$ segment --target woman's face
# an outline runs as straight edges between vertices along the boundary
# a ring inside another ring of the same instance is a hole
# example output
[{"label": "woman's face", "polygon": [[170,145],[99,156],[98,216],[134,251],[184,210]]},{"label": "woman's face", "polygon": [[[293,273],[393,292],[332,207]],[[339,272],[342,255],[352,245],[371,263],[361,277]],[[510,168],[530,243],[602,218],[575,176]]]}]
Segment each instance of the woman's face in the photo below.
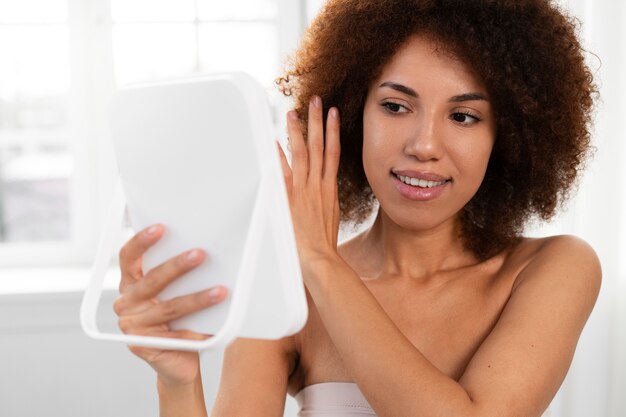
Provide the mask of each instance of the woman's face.
[{"label": "woman's face", "polygon": [[[436,51],[437,44],[425,37],[413,36],[406,42],[384,67],[381,75],[369,88],[363,115],[364,130],[363,161],[366,177],[383,210],[396,224],[409,229],[425,229],[434,227],[455,216],[477,191],[483,179],[496,134],[494,115],[484,86],[465,64],[447,54]],[[418,185],[407,185],[396,174],[408,177],[403,179]]]}]

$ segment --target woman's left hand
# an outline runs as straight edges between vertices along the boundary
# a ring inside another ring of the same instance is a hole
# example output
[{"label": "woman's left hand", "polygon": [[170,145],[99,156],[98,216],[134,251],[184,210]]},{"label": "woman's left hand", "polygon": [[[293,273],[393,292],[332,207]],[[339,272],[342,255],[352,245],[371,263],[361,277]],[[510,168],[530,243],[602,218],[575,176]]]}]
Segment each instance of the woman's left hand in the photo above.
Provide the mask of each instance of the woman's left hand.
[{"label": "woman's left hand", "polygon": [[323,122],[323,110],[321,98],[314,95],[310,102],[308,112],[308,125],[307,144],[305,142],[297,113],[293,110],[287,113],[287,125],[292,155],[292,167],[290,168],[282,148],[278,145],[282,168],[286,185],[301,266],[305,269],[320,258],[337,257],[337,245],[339,221],[339,210],[337,174],[340,156],[340,126],[338,110],[334,107],[329,110],[325,133]]}]

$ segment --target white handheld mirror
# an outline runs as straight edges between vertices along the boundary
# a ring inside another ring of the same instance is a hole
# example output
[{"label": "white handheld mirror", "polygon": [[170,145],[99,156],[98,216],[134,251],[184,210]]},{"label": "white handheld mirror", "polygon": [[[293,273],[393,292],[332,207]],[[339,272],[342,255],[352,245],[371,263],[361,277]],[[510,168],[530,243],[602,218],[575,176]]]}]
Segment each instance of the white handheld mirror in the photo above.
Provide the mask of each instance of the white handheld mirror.
[{"label": "white handheld mirror", "polygon": [[[284,181],[274,138],[269,106],[265,92],[253,78],[244,73],[225,73],[132,87],[122,90],[114,97],[110,111],[111,131],[121,180],[110,208],[110,220],[105,226],[93,267],[91,281],[85,293],[81,309],[81,324],[85,332],[94,338],[120,341],[129,344],[184,350],[197,350],[225,346],[236,337],[276,339],[296,333],[305,325],[308,311]],[[208,256],[202,264],[169,285],[158,297],[163,300],[203,290],[216,285],[225,285],[229,290],[228,298],[217,305],[169,323],[172,329],[187,329],[214,336],[204,341],[138,336],[100,332],[95,322],[105,271],[111,259],[115,239],[121,230],[125,206],[135,232],[157,222],[166,225],[166,234],[143,256],[143,270],[147,271],[181,252],[198,247],[203,248]]]}]

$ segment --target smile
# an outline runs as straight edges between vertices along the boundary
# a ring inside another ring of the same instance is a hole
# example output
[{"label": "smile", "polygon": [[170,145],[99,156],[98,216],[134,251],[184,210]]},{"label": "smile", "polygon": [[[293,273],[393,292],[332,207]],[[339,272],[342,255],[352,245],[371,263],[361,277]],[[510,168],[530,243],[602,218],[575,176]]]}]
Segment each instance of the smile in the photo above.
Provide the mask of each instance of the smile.
[{"label": "smile", "polygon": [[[432,200],[442,195],[447,189],[452,180],[430,181],[402,176],[402,180],[397,174],[392,173],[391,176],[395,188],[402,197],[414,201],[427,201]],[[410,184],[410,182],[417,182],[417,185]]]},{"label": "smile", "polygon": [[409,176],[396,175],[397,178],[404,183],[413,186],[423,188],[431,188],[442,185],[450,180],[436,181],[429,181],[427,180],[408,177]]}]

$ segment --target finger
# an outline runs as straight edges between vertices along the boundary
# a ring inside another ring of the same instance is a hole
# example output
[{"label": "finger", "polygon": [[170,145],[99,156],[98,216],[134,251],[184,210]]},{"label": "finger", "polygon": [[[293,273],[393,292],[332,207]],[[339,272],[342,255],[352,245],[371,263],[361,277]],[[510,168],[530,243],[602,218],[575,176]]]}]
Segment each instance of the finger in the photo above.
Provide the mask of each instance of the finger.
[{"label": "finger", "polygon": [[162,335],[172,332],[166,324],[149,327],[140,327],[134,326],[133,320],[128,320],[129,316],[123,316],[118,321],[118,326],[122,333],[129,335],[140,336],[151,336]]},{"label": "finger", "polygon": [[323,181],[329,183],[336,183],[337,179],[337,175],[340,158],[340,124],[338,108],[334,107],[329,110],[326,131],[326,140],[324,150],[324,164]]},{"label": "finger", "polygon": [[[185,339],[199,341],[206,340],[214,335],[207,335],[193,332],[188,330],[170,331],[156,329],[155,331],[151,329],[136,335],[142,336],[159,337],[177,339]],[[134,345],[128,345],[128,349],[134,354],[150,362],[153,362],[158,359],[163,352],[167,352],[172,350],[166,350]]]},{"label": "finger", "polygon": [[308,179],[316,179],[319,181],[322,172],[324,141],[324,134],[323,117],[322,102],[320,96],[312,96],[309,106],[308,121],[308,129],[307,140],[308,144],[309,168]]},{"label": "finger", "polygon": [[286,157],[279,142],[276,141],[277,146],[284,179],[288,196],[291,197],[292,177],[292,172]]},{"label": "finger", "polygon": [[172,258],[149,271],[144,278],[139,281],[128,290],[129,299],[133,302],[150,299],[155,297],[169,284],[187,272],[193,269],[199,265],[204,261],[205,255],[204,251],[200,249],[193,249]]},{"label": "finger", "polygon": [[[188,330],[170,330],[164,329],[160,327],[148,329],[143,329],[132,334],[136,336],[159,337],[173,338],[180,339],[203,340],[215,336],[211,334],[204,334],[195,332]],[[140,346],[133,345],[129,345],[129,347],[135,347],[140,348]],[[147,349],[151,349],[156,350],[155,348],[144,348]]]},{"label": "finger", "polygon": [[[134,334],[139,336],[154,337],[159,337],[175,339],[184,339],[198,341],[206,340],[214,335],[210,334],[204,334],[198,333],[188,330],[183,330],[171,331],[158,328],[159,329],[148,329],[140,333]],[[166,350],[141,346],[135,345],[128,345],[129,350],[134,354],[150,362],[152,362],[158,358],[163,352],[167,352],[172,350]]]},{"label": "finger", "polygon": [[337,248],[338,235],[340,219],[340,214],[339,203],[338,199],[335,199],[333,207],[333,227],[331,231],[333,232],[332,237],[333,235],[333,248]]},{"label": "finger", "polygon": [[188,330],[179,330],[177,331],[172,331],[172,337],[176,338],[180,338],[194,340],[205,340],[209,338],[215,336],[212,334],[204,334],[198,333]]},{"label": "finger", "polygon": [[292,151],[292,173],[293,187],[298,190],[306,184],[308,172],[308,154],[301,129],[299,118],[296,112],[293,110],[288,113],[287,120],[288,118],[287,124]]},{"label": "finger", "polygon": [[119,319],[119,326],[125,333],[130,332],[134,329],[140,329],[165,324],[171,321],[212,306],[224,300],[227,290],[223,287],[219,286],[207,290],[184,296],[177,297],[157,304],[147,311],[142,314],[129,316],[124,316]]},{"label": "finger", "polygon": [[119,258],[120,268],[122,272],[122,278],[120,284],[120,292],[126,284],[142,277],[143,275],[141,264],[141,259],[146,250],[157,242],[162,236],[164,229],[163,225],[157,224],[149,227],[135,234],[121,249],[119,253]]},{"label": "finger", "polygon": [[120,317],[126,315],[138,314],[149,309],[153,307],[157,300],[153,299],[136,301],[130,298],[128,293],[124,293],[119,295],[113,302],[113,309],[116,315]]}]

